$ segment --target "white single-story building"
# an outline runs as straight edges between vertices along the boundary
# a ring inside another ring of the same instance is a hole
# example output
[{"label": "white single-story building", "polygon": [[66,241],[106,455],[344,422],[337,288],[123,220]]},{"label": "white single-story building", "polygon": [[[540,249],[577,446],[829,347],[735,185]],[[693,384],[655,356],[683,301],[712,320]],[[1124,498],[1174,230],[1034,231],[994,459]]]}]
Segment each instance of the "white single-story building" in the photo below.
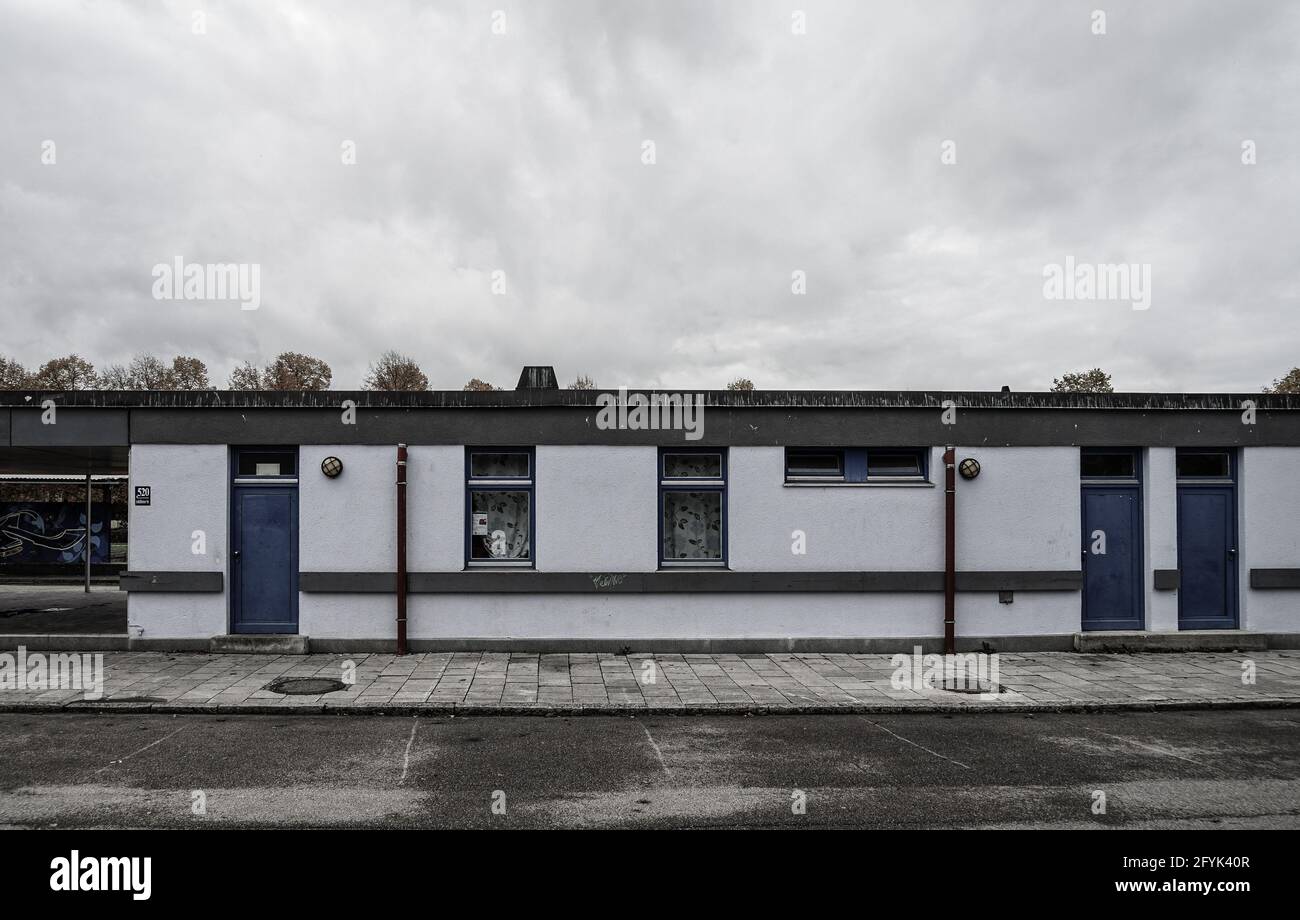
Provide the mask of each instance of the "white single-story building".
[{"label": "white single-story building", "polygon": [[[1272,645],[1295,645],[1300,631],[1300,399],[1294,396],[945,392],[560,390],[549,367],[526,368],[517,389],[497,392],[225,392],[0,394],[0,444],[6,469],[24,471],[42,457],[64,456],[102,470],[129,465],[128,631],[133,648],[207,648],[214,636],[300,636],[315,650],[392,651],[404,631],[407,649],[754,651],[778,649],[872,651],[938,646],[950,618],[958,648],[1074,648],[1077,633],[1235,631]],[[57,424],[41,424],[41,404],[57,406]]]}]

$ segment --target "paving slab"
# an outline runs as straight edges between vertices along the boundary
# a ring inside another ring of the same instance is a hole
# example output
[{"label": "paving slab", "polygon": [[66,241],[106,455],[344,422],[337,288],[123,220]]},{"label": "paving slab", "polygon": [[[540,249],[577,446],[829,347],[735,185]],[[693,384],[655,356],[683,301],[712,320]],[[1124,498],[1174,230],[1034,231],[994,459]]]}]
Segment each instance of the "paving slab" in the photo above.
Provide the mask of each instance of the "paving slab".
[{"label": "paving slab", "polygon": [[[916,675],[894,667],[892,655],[836,654],[705,655],[701,654],[427,653],[407,656],[324,654],[306,655],[103,652],[103,700],[77,690],[35,685],[22,689],[0,689],[0,711],[303,712],[322,711],[363,714],[452,713],[463,708],[479,713],[712,712],[794,713],[851,712],[1087,711],[1117,709],[1300,707],[1300,651],[1254,650],[1241,652],[1136,654],[1022,653],[986,656],[983,662],[999,693],[951,693],[932,681],[913,686]],[[272,680],[285,677],[336,677],[351,684],[325,695],[289,695],[267,689]]]}]

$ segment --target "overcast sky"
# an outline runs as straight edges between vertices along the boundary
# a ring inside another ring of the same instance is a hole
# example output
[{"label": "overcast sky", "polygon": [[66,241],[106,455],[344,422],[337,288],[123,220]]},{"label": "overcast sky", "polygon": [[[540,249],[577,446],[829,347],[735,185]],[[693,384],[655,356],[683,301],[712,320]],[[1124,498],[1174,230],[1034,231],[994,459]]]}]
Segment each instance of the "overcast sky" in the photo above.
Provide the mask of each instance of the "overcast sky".
[{"label": "overcast sky", "polygon": [[[457,388],[473,375],[512,388],[522,364],[554,364],[562,384],[585,372],[601,384],[714,389],[741,375],[763,388],[1046,389],[1060,372],[1103,365],[1121,390],[1256,390],[1300,362],[1300,10],[1298,2],[781,2],[513,2],[77,2],[0,0],[0,351],[29,365],[75,350],[102,368],[139,352],[198,355],[222,387],[233,365],[295,349],[322,357],[335,369],[334,388],[358,387],[370,360],[389,347],[415,356],[436,388]],[[153,266],[190,262],[259,264],[262,304],[155,300]],[[1044,266],[1074,262],[1150,265],[1150,305],[1044,298]],[[805,272],[806,294],[791,293],[793,272]],[[1095,34],[1094,8],[1105,9],[1105,35]],[[1249,139],[1257,163],[1241,162]]]}]

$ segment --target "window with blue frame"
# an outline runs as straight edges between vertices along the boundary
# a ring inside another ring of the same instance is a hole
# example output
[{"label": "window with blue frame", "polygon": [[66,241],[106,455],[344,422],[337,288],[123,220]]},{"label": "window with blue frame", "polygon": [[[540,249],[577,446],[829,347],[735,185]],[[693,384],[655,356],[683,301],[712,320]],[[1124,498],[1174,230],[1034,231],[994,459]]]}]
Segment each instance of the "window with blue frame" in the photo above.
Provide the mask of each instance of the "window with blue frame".
[{"label": "window with blue frame", "polygon": [[679,449],[661,449],[659,473],[660,531],[660,562],[662,566],[726,566],[726,452],[718,449],[683,450]]},{"label": "window with blue frame", "polygon": [[828,484],[928,482],[929,448],[786,448],[785,481],[792,484]]},{"label": "window with blue frame", "polygon": [[469,448],[466,459],[466,503],[467,509],[466,564],[471,567],[510,566],[533,566],[534,480],[534,451],[530,448]]}]

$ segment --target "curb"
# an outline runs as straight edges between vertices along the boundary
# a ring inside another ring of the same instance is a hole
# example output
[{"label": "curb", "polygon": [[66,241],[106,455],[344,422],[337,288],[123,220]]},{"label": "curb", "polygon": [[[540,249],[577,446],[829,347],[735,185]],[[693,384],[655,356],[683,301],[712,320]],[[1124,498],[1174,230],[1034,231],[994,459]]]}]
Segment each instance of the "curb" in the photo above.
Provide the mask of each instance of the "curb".
[{"label": "curb", "polygon": [[451,704],[377,704],[372,706],[313,704],[286,705],[279,703],[230,705],[158,703],[123,703],[80,701],[58,704],[0,704],[0,713],[40,714],[45,713],[87,714],[94,713],[247,715],[432,716],[566,716],[823,715],[980,714],[1091,713],[1300,708],[1300,698],[1265,698],[1247,700],[1242,699],[1042,703],[968,704],[833,704],[778,706],[727,704],[695,704],[676,706],[513,704],[481,705]]}]

